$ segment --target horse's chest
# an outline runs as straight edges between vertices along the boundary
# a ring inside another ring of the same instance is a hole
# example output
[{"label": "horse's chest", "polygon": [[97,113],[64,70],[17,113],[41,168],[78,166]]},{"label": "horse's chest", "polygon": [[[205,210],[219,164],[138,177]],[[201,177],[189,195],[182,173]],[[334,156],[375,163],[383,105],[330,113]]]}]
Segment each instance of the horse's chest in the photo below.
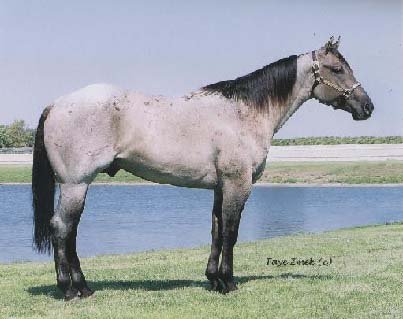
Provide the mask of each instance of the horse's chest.
[{"label": "horse's chest", "polygon": [[252,182],[254,183],[261,178],[266,167],[266,157],[263,158],[265,159],[260,160],[253,169],[252,178]]}]

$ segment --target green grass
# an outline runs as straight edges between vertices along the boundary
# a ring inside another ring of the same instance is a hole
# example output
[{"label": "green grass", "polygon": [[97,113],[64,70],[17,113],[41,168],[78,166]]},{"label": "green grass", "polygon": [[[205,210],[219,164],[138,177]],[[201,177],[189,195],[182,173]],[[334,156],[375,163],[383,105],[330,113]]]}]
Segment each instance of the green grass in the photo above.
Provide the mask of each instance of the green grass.
[{"label": "green grass", "polygon": [[0,165],[0,183],[30,183],[32,177],[31,166],[23,165]]},{"label": "green grass", "polygon": [[381,162],[286,162],[279,162],[269,163],[260,181],[264,182],[281,183],[323,184],[390,184],[403,183],[403,161],[383,161]]},{"label": "green grass", "polygon": [[[303,234],[237,245],[235,251],[235,273],[239,290],[226,296],[208,291],[208,283],[203,275],[208,255],[208,246],[196,249],[149,252],[127,255],[104,256],[82,260],[82,265],[91,286],[97,291],[92,298],[65,303],[55,287],[53,263],[28,263],[0,265],[0,318],[193,318],[366,318],[403,318],[403,286],[402,281],[403,259],[403,225],[395,224],[385,226],[365,227],[328,232],[317,235]],[[306,258],[333,257],[331,266],[266,266],[267,257],[289,259],[293,257]]]},{"label": "green grass", "polygon": [[148,182],[141,178],[133,175],[125,171],[121,170],[113,177],[111,177],[103,172],[96,177],[95,182],[100,183],[135,183]]},{"label": "green grass", "polygon": [[[278,162],[273,162],[269,163],[262,177],[258,182],[281,183],[286,183],[291,184],[295,183],[312,184],[388,184],[403,183],[403,161],[384,161],[380,162]],[[0,183],[31,183],[31,166],[5,165],[0,165]],[[140,178],[132,175],[122,170],[120,170],[114,178],[110,177],[106,174],[99,174],[95,181],[99,183],[132,183],[147,182]]]},{"label": "green grass", "polygon": [[[29,165],[0,165],[0,183],[31,183],[32,175],[32,167]],[[142,179],[124,171],[120,170],[113,178],[108,175],[104,173],[99,174],[94,182],[103,183],[128,183],[147,182]]]}]

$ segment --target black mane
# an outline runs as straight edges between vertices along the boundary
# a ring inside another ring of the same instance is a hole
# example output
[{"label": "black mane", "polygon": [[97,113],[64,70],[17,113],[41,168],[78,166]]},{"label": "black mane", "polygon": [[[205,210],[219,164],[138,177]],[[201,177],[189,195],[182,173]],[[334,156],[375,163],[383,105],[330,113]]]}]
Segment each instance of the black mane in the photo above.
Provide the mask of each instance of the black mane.
[{"label": "black mane", "polygon": [[281,103],[286,101],[290,94],[296,81],[297,73],[297,56],[294,55],[275,62],[244,76],[239,77],[234,80],[221,81],[213,84],[207,85],[201,89],[213,93],[217,92],[230,99],[240,100],[249,105],[261,110],[268,106],[269,102],[277,102]]}]

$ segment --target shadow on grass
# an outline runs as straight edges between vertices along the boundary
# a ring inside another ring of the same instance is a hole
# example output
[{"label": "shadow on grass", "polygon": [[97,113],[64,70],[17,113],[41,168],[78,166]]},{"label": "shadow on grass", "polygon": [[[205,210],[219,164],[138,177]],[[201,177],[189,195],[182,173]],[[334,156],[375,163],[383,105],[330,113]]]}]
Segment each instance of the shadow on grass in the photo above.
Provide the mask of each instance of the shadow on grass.
[{"label": "shadow on grass", "polygon": [[[206,280],[201,281],[189,280],[141,280],[125,281],[117,280],[113,281],[103,280],[105,281],[88,282],[90,288],[96,291],[109,290],[135,290],[156,291],[171,290],[179,288],[194,287],[201,287],[207,290],[210,288],[209,282]],[[328,280],[334,278],[331,276],[313,275],[309,275],[289,273],[285,273],[275,276],[270,275],[250,276],[243,276],[235,277],[235,281],[241,285],[250,281],[273,279],[298,279],[321,280]],[[56,285],[47,285],[32,287],[30,287],[26,290],[32,295],[44,295],[58,299],[63,299],[63,294],[57,289]]]}]

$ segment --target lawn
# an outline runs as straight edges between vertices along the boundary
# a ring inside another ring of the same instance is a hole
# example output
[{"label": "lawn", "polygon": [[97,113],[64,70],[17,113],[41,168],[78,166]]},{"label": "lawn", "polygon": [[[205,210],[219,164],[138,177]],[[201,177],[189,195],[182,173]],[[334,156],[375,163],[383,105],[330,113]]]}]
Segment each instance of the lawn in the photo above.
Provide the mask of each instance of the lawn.
[{"label": "lawn", "polygon": [[262,182],[281,183],[326,184],[388,184],[403,183],[403,161],[381,161],[379,162],[287,162],[277,162],[269,163],[260,181]]},{"label": "lawn", "polygon": [[[330,184],[386,184],[403,183],[403,161],[384,161],[380,162],[270,162],[259,182],[278,183]],[[0,165],[0,183],[31,183],[31,167],[20,165]],[[99,183],[137,183],[145,181],[122,170],[120,170],[114,178],[110,177],[106,174],[99,174],[95,181]]]},{"label": "lawn", "polygon": [[[89,299],[64,302],[61,295],[55,288],[53,263],[28,263],[0,265],[0,318],[224,318],[398,318],[403,318],[403,286],[402,281],[403,259],[403,224],[388,225],[347,229],[319,234],[302,234],[236,245],[235,254],[235,272],[239,287],[239,291],[226,295],[208,291],[208,284],[203,274],[208,255],[208,247],[194,249],[148,252],[129,255],[117,255],[83,259],[82,265],[91,286],[97,293]],[[293,265],[281,266],[267,265],[267,257],[290,260],[295,257],[302,259],[310,258],[332,260],[331,265]]]}]

